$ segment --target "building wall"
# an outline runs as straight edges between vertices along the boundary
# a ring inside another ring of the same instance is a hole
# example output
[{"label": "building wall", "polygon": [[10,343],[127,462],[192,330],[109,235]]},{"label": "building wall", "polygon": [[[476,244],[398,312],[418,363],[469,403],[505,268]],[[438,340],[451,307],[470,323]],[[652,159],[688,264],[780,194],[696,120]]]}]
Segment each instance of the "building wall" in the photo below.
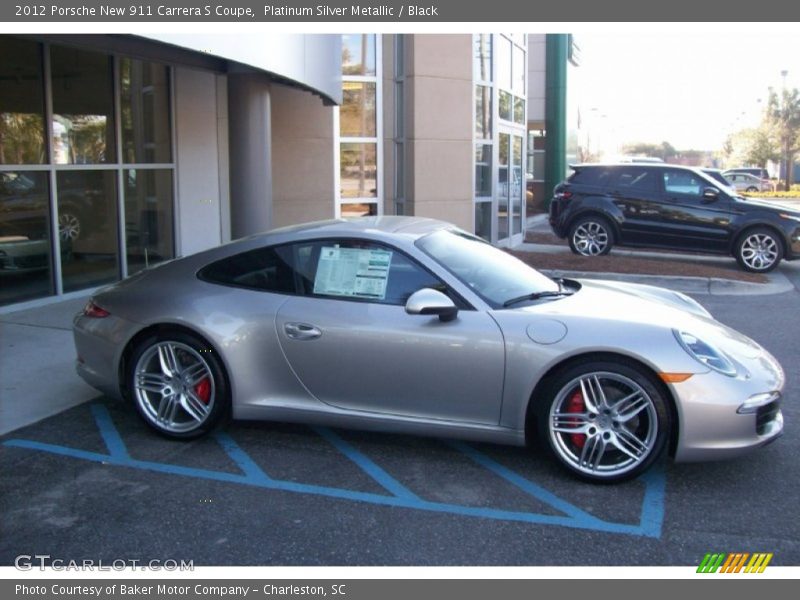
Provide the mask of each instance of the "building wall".
[{"label": "building wall", "polygon": [[223,241],[222,228],[222,215],[223,207],[227,210],[227,190],[220,175],[220,166],[218,119],[220,113],[224,113],[217,92],[217,80],[224,77],[210,72],[191,69],[175,68],[175,98],[177,186],[178,190],[176,219],[178,226],[177,255],[187,255],[219,245]]},{"label": "building wall", "polygon": [[272,172],[273,226],[278,227],[308,221],[332,218],[334,210],[334,142],[333,107],[324,106],[320,98],[307,92],[273,83],[272,88]]},{"label": "building wall", "polygon": [[406,98],[409,106],[406,130],[407,146],[408,198],[413,204],[414,215],[447,220],[469,231],[473,229],[472,173],[473,165],[472,136],[472,35],[429,35],[421,34],[407,37]]},{"label": "building wall", "polygon": [[528,96],[527,115],[528,121],[541,122],[545,120],[546,74],[546,34],[528,34]]}]

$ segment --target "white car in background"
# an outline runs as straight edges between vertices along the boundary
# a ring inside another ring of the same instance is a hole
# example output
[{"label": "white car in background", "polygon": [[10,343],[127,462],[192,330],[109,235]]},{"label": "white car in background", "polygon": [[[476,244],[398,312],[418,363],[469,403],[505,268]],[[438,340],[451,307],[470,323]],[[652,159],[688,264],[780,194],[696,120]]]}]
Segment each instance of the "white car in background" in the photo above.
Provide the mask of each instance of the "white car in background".
[{"label": "white car in background", "polygon": [[723,174],[726,179],[730,182],[730,186],[739,192],[749,192],[772,191],[772,184],[769,180],[765,180],[748,173],[728,173]]}]

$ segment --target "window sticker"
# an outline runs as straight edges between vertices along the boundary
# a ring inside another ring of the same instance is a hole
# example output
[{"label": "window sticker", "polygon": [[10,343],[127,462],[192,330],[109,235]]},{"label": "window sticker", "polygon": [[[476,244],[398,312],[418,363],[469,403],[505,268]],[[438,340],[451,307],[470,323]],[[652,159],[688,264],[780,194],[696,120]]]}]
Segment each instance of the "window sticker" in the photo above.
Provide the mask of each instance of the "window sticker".
[{"label": "window sticker", "polygon": [[387,250],[348,248],[341,248],[337,246],[322,247],[318,263],[313,292],[316,294],[384,300],[393,252]]}]

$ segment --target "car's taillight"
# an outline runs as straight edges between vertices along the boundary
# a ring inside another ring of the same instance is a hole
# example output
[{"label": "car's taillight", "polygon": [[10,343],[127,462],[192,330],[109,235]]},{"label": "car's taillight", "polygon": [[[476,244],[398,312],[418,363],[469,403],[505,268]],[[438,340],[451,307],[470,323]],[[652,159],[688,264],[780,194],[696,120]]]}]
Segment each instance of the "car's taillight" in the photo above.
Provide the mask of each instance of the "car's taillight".
[{"label": "car's taillight", "polygon": [[560,191],[556,193],[556,197],[559,198],[567,200],[571,198],[574,194],[572,192],[568,190],[563,190],[565,191]]},{"label": "car's taillight", "polygon": [[83,310],[83,314],[88,317],[93,318],[104,318],[110,316],[110,312],[102,308],[93,302],[91,299],[86,305]]}]

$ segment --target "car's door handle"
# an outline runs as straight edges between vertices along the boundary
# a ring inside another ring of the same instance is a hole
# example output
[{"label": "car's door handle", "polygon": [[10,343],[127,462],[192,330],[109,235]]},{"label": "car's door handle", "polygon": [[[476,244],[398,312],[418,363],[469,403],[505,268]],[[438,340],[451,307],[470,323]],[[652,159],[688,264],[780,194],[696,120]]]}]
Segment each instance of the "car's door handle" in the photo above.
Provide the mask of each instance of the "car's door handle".
[{"label": "car's door handle", "polygon": [[311,340],[319,338],[322,334],[321,330],[314,326],[304,323],[286,323],[284,327],[287,337],[297,340]]}]

